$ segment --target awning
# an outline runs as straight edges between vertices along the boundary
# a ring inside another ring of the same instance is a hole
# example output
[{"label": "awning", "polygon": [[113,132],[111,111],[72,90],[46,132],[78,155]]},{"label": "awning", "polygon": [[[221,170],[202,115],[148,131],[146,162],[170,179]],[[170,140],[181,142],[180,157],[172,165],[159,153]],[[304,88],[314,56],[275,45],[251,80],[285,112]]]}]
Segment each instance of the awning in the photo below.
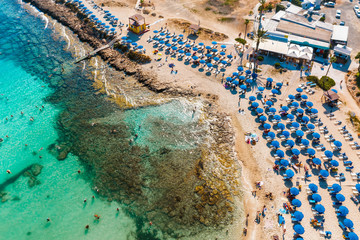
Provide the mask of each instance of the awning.
[{"label": "awning", "polygon": [[330,91],[323,92],[325,93],[323,94],[327,100],[331,101],[335,101],[339,99],[339,96],[335,92],[330,90]]},{"label": "awning", "polygon": [[[267,39],[263,41],[265,42],[260,42],[259,47],[260,51],[261,50],[267,51],[280,54],[287,54],[288,50],[288,46],[286,42],[283,42],[272,40]],[[254,48],[256,45],[256,43],[254,43]]]},{"label": "awning", "polygon": [[352,49],[344,45],[341,45],[339,44],[334,47],[334,52],[337,53],[348,56],[350,56]]}]

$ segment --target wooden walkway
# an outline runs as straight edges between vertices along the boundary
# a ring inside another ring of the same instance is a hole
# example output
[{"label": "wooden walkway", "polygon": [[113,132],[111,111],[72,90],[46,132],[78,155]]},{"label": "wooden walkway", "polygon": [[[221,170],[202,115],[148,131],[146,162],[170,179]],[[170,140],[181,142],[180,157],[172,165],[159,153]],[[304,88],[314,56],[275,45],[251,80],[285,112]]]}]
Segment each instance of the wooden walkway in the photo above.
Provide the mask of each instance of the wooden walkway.
[{"label": "wooden walkway", "polygon": [[91,52],[80,58],[75,61],[75,63],[78,63],[86,59],[90,58],[95,55],[99,52],[105,49],[112,47],[112,45],[116,43],[116,42],[120,40],[120,35],[119,35],[107,44]]}]

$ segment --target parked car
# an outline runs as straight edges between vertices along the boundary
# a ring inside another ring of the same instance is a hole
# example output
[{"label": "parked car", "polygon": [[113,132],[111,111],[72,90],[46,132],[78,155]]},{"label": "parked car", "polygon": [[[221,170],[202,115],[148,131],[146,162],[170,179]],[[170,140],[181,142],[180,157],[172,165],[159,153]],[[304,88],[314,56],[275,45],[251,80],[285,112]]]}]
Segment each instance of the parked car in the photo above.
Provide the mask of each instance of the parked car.
[{"label": "parked car", "polygon": [[345,24],[345,21],[341,21],[339,25],[342,26],[346,25]]},{"label": "parked car", "polygon": [[323,5],[325,6],[330,7],[335,7],[335,3],[333,2],[327,2]]},{"label": "parked car", "polygon": [[355,5],[354,8],[353,7],[355,13],[358,18],[360,18],[360,11],[359,6]]},{"label": "parked car", "polygon": [[360,17],[360,10],[359,10],[355,12],[356,15],[359,19]]},{"label": "parked car", "polygon": [[334,17],[339,18],[341,17],[341,10],[337,10],[336,12],[336,16]]}]

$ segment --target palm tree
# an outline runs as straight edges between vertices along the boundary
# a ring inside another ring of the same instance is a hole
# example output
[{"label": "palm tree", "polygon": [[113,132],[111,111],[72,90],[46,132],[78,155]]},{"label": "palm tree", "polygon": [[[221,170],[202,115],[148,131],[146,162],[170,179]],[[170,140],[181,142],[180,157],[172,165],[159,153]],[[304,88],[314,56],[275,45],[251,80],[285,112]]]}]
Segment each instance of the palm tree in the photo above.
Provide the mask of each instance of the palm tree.
[{"label": "palm tree", "polygon": [[331,56],[330,59],[330,65],[326,73],[325,77],[327,77],[329,71],[333,63],[336,62],[337,58],[335,56]]},{"label": "palm tree", "polygon": [[247,29],[248,24],[250,23],[249,19],[245,19],[244,22],[245,26],[244,39],[246,39]]},{"label": "palm tree", "polygon": [[239,38],[237,38],[234,40],[243,45],[242,50],[241,59],[241,63],[242,63],[244,52],[244,47],[247,42],[245,39]]},{"label": "palm tree", "polygon": [[[259,29],[255,35],[256,44],[255,53],[256,54],[258,53],[258,49],[259,49],[260,42],[263,42],[266,38],[267,40],[267,31],[260,29]],[[256,68],[256,59],[254,56],[254,61],[253,72],[255,72]]]}]

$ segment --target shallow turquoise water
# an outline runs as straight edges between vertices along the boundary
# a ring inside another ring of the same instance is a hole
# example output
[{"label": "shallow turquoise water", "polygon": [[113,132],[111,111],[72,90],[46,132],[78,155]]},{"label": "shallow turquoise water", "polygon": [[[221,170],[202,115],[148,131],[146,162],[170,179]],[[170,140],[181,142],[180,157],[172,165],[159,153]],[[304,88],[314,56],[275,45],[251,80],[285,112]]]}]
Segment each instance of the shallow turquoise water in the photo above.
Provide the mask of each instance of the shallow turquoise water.
[{"label": "shallow turquoise water", "polygon": [[[6,49],[10,46],[16,49],[17,45],[0,45],[1,56],[0,63],[0,138],[5,139],[0,145],[0,184],[4,183],[23,169],[32,164],[37,163],[43,166],[42,172],[37,178],[42,184],[30,188],[28,184],[28,177],[20,176],[17,180],[1,189],[8,194],[3,198],[8,200],[0,205],[0,239],[115,239],[127,239],[129,233],[135,231],[134,222],[121,211],[116,210],[120,205],[114,202],[110,203],[96,198],[92,199],[94,193],[91,188],[90,183],[77,173],[78,169],[84,172],[76,157],[70,155],[65,161],[59,161],[45,149],[50,145],[54,143],[58,137],[55,129],[56,117],[60,110],[49,104],[43,99],[53,92],[41,79],[26,72],[22,69],[23,62],[26,58],[12,60]],[[20,12],[19,5],[11,1],[6,4],[0,3],[0,21],[5,17],[9,17],[16,11]],[[31,16],[22,23],[32,19],[32,27],[39,29],[39,34],[45,26],[43,22]],[[94,213],[101,216],[99,221],[94,221]],[[0,31],[0,39],[4,35],[10,33]],[[84,231],[87,224],[91,225],[89,231]],[[21,21],[13,16],[12,21]],[[11,170],[11,174],[6,173],[6,170]],[[34,121],[30,121],[30,117],[34,117]],[[83,204],[86,197],[87,203]],[[47,222],[48,217],[52,220]]]}]

